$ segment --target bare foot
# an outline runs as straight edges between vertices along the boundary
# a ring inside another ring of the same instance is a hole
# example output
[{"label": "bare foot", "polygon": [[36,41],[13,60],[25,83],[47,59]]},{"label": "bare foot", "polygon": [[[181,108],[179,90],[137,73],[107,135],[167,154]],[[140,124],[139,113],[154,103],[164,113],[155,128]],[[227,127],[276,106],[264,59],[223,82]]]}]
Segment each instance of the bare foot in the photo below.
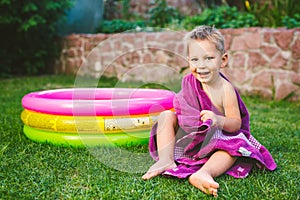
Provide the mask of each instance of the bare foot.
[{"label": "bare foot", "polygon": [[194,186],[199,189],[203,192],[207,194],[211,194],[215,197],[219,196],[218,195],[217,193],[219,186],[219,184],[218,183],[214,181],[213,177],[209,174],[205,172],[197,171],[199,172],[197,172],[193,174],[189,177],[189,182]]},{"label": "bare foot", "polygon": [[173,162],[175,161],[167,162],[161,161],[157,161],[156,163],[152,165],[149,169],[142,177],[144,180],[149,180],[149,179],[159,175],[165,171],[169,169],[171,169],[177,167],[177,165]]}]

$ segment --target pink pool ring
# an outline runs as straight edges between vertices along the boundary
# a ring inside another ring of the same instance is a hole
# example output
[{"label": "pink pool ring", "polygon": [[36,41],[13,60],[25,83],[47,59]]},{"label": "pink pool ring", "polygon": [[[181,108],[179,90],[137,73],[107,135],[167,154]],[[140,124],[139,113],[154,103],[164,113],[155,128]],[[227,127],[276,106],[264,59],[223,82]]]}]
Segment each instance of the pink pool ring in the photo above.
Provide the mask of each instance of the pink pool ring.
[{"label": "pink pool ring", "polygon": [[157,89],[115,88],[71,88],[69,89],[61,89],[33,92],[24,96],[22,100],[22,105],[25,109],[37,112],[56,115],[77,116],[125,116],[147,114],[162,112],[164,110],[169,110],[173,108],[173,100],[175,93],[169,90]]}]

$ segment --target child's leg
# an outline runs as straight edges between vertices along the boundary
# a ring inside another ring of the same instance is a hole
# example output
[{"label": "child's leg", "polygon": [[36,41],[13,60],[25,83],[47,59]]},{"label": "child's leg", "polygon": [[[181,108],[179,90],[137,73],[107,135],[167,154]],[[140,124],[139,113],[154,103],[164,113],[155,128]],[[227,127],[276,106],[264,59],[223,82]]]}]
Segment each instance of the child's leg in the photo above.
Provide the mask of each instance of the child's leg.
[{"label": "child's leg", "polygon": [[215,152],[209,159],[202,167],[202,168],[195,173],[193,174],[189,177],[189,181],[192,185],[196,187],[205,193],[210,194],[217,196],[217,190],[219,187],[219,183],[215,182],[213,178],[221,175],[227,171],[235,162],[237,158],[230,156],[227,152],[219,150],[221,151],[219,151]]},{"label": "child's leg", "polygon": [[176,167],[176,165],[174,161],[174,156],[175,134],[175,128],[177,124],[177,119],[175,114],[171,111],[163,111],[158,118],[158,124],[156,136],[157,140],[157,148],[159,160],[153,165],[151,166],[146,174],[144,174],[142,178],[146,180],[156,176],[160,174],[166,170],[169,169]]}]

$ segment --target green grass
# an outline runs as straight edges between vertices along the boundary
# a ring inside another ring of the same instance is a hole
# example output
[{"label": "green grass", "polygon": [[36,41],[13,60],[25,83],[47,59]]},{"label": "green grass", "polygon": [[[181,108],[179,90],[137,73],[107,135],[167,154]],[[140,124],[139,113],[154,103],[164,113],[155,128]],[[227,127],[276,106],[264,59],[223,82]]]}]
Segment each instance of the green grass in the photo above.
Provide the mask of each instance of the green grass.
[{"label": "green grass", "polygon": [[[36,143],[26,138],[22,131],[22,123],[20,119],[20,114],[23,109],[21,105],[21,98],[29,92],[46,89],[72,87],[74,83],[74,77],[68,76],[43,76],[39,77],[28,77],[0,80],[0,199],[169,199],[212,199],[189,184],[187,180],[161,177],[157,177],[149,181],[143,181],[141,177],[142,173],[128,173],[115,170],[99,161],[88,149],[68,148]],[[251,126],[252,134],[264,145],[268,148],[278,165],[278,169],[273,172],[261,171],[256,169],[245,179],[235,179],[226,175],[216,178],[220,184],[219,199],[254,199],[263,200],[276,199],[281,200],[292,199],[299,199],[300,161],[299,156],[300,136],[300,103],[266,101],[262,99],[251,97],[243,97],[251,115]],[[134,147],[127,147],[127,151],[147,153],[147,145]],[[105,87],[113,87],[116,80],[103,79],[101,85]]]}]

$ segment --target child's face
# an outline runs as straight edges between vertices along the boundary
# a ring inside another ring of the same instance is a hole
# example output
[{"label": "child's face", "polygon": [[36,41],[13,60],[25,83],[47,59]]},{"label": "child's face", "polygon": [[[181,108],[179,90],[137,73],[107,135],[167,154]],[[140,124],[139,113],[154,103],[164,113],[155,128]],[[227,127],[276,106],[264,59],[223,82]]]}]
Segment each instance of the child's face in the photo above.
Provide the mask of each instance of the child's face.
[{"label": "child's face", "polygon": [[219,77],[219,69],[226,66],[228,61],[228,56],[225,52],[222,56],[220,51],[216,48],[215,44],[207,40],[191,40],[188,47],[189,49],[189,53],[188,57],[190,69],[192,73],[195,77],[198,80],[202,83],[210,84],[217,80]]}]

